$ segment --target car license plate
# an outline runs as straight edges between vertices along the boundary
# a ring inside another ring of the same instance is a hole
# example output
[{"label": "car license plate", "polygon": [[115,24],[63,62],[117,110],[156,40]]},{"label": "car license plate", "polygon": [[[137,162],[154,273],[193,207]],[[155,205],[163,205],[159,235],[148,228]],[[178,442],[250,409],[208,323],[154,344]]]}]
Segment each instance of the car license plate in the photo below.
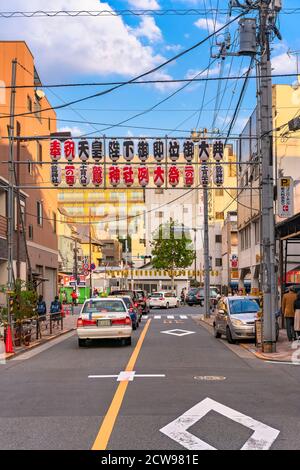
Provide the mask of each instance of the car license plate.
[{"label": "car license plate", "polygon": [[98,320],[97,322],[97,326],[100,327],[110,327],[111,325],[111,320]]}]

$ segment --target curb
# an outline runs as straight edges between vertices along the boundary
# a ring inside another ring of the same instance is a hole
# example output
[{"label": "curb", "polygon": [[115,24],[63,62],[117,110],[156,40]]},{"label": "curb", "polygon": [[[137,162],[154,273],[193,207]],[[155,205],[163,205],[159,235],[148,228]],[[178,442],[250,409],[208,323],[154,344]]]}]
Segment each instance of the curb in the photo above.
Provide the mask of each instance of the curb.
[{"label": "curb", "polygon": [[60,337],[66,334],[76,330],[76,328],[75,327],[64,331],[59,334],[43,339],[38,342],[34,343],[28,347],[24,347],[27,349],[23,349],[17,352],[13,353],[9,355],[2,360],[7,361],[15,357],[27,352],[40,346],[50,341]]}]

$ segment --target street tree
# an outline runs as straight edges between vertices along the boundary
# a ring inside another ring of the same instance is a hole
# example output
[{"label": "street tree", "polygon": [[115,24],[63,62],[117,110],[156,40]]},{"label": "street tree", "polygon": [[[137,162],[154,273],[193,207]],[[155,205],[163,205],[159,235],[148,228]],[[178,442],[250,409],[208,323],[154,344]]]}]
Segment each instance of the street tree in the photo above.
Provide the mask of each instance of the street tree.
[{"label": "street tree", "polygon": [[152,250],[152,264],[155,269],[161,269],[167,271],[172,281],[172,289],[174,289],[174,279],[177,275],[176,271],[180,269],[184,269],[190,266],[195,258],[195,252],[192,245],[192,241],[187,230],[183,225],[178,225],[172,218],[169,222],[160,225],[154,235],[153,241],[151,242]]}]

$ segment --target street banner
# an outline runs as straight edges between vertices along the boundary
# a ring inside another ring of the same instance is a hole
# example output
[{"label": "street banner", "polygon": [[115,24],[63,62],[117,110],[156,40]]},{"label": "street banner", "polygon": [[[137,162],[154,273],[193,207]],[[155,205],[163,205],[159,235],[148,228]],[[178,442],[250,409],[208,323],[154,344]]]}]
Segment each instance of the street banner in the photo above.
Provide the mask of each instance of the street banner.
[{"label": "street banner", "polygon": [[287,176],[279,178],[278,184],[278,216],[281,218],[288,218],[294,216],[294,182],[292,178]]}]

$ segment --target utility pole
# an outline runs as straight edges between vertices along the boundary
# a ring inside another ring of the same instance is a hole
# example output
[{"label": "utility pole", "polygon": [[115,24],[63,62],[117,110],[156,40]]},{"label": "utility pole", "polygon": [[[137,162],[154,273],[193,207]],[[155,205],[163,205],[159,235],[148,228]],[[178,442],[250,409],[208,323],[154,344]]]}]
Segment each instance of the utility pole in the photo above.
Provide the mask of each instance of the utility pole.
[{"label": "utility pole", "polygon": [[93,291],[92,278],[92,274],[93,272],[91,268],[92,262],[92,241],[91,222],[91,208],[89,208],[89,263],[90,281],[90,299],[93,295]]},{"label": "utility pole", "polygon": [[[8,224],[7,237],[8,259],[8,293],[12,291],[14,286],[13,252],[14,238],[14,183],[15,179],[14,168],[14,142],[15,128],[14,123],[16,88],[16,77],[17,61],[15,58],[12,62],[11,96],[10,97],[10,111],[9,134],[9,177],[7,213]],[[11,310],[9,307],[9,294],[8,297],[8,322],[12,328],[12,321]]]},{"label": "utility pole", "polygon": [[205,312],[204,310],[205,317],[210,317],[210,269],[209,246],[209,227],[208,204],[208,189],[205,185],[203,188],[203,195],[204,217],[204,306]]},{"label": "utility pole", "polygon": [[253,18],[248,18],[240,21],[240,48],[239,55],[258,56],[257,65],[257,74],[259,78],[257,82],[257,140],[258,152],[261,162],[261,249],[262,253],[261,274],[263,297],[263,352],[276,352],[275,314],[277,307],[277,287],[275,265],[275,227],[274,204],[274,175],[273,152],[273,141],[272,92],[270,38],[273,33],[280,39],[282,39],[276,25],[277,14],[282,8],[282,0],[248,0],[243,5],[240,0],[230,0],[231,7],[244,9],[246,13],[257,9],[259,13],[259,24],[257,41],[255,37]]},{"label": "utility pole", "polygon": [[258,137],[260,137],[260,147],[262,167],[262,238],[261,242],[263,259],[262,264],[263,316],[263,348],[265,352],[275,352],[276,348],[275,318],[277,295],[275,265],[275,228],[274,205],[274,179],[273,156],[273,134],[271,131],[273,127],[272,110],[272,94],[271,61],[270,45],[271,23],[273,17],[270,17],[270,8],[272,2],[274,10],[274,2],[261,0],[259,7],[259,33],[260,59],[258,67],[260,79],[258,92],[260,132]]}]

